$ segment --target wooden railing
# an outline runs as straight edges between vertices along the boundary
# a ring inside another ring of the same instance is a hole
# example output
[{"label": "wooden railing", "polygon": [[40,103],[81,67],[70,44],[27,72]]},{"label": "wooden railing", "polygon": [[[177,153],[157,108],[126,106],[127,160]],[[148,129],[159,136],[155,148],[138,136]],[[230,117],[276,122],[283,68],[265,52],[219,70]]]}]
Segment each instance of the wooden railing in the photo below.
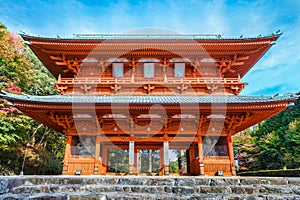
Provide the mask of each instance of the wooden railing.
[{"label": "wooden railing", "polygon": [[204,171],[206,175],[210,175],[212,176],[216,175],[217,171],[223,171],[223,174],[227,176],[229,175],[233,175],[231,174],[230,161],[229,156],[204,156],[203,162],[204,166]]},{"label": "wooden railing", "polygon": [[[204,173],[207,175],[215,176],[216,175],[218,171],[223,171],[224,175],[229,176],[233,174],[231,174],[230,161],[229,156],[204,156],[202,161],[204,166]],[[191,165],[191,174],[194,175],[200,175],[200,163],[198,158],[196,158],[192,160]]]},{"label": "wooden railing", "polygon": [[66,174],[75,174],[76,170],[82,170],[81,174],[84,175],[89,175],[94,173],[95,161],[93,158],[85,158],[73,157],[75,158],[70,158],[68,161],[68,168]]},{"label": "wooden railing", "polygon": [[129,83],[133,84],[138,83],[145,83],[145,84],[149,83],[153,84],[172,83],[195,84],[212,84],[210,83],[219,84],[240,84],[242,83],[240,79],[238,78],[189,78],[181,79],[177,78],[159,79],[149,79],[149,80],[141,78],[137,78],[133,79],[129,78],[119,78],[121,79],[113,78],[59,78],[58,80],[58,84],[115,84],[119,83],[124,84]]}]

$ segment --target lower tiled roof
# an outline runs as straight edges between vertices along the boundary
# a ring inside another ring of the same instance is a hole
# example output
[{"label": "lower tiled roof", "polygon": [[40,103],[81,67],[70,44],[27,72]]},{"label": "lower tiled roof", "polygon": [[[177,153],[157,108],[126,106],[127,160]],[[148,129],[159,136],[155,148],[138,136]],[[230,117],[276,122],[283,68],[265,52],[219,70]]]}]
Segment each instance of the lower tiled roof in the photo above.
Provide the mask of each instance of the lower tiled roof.
[{"label": "lower tiled roof", "polygon": [[201,104],[218,103],[222,104],[225,103],[249,103],[249,104],[253,103],[276,102],[294,100],[298,98],[298,96],[292,93],[279,96],[247,96],[225,95],[185,95],[94,95],[60,95],[40,96],[26,95],[28,94],[19,95],[7,93],[2,91],[0,94],[0,98],[8,99],[13,100],[17,100],[30,102],[53,103],[85,103],[114,104],[174,104],[184,104],[203,103]]}]

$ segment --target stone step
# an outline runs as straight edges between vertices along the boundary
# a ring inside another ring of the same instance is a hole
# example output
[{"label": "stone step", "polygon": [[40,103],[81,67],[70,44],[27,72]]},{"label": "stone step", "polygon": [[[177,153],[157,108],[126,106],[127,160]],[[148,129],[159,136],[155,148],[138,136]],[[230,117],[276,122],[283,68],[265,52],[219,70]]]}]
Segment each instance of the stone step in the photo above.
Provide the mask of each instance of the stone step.
[{"label": "stone step", "polygon": [[15,177],[0,177],[0,199],[94,199],[231,199],[235,200],[244,199],[300,199],[300,178],[261,178],[239,177],[120,177],[98,176],[17,176]]},{"label": "stone step", "polygon": [[[60,196],[63,194],[78,194],[88,193],[100,195],[103,194],[107,194],[106,198],[110,199],[119,198],[126,196],[126,199],[130,199],[138,196],[144,199],[157,199],[158,197],[161,199],[168,199],[168,197],[172,197],[174,199],[200,199],[212,196],[212,197],[217,198],[235,199],[240,196],[249,197],[253,196],[256,197],[268,197],[267,199],[279,199],[284,196],[296,197],[300,200],[300,186],[287,187],[275,186],[276,187],[266,186],[259,188],[240,186],[222,187],[216,186],[203,186],[199,187],[181,186],[172,186],[174,187],[166,186],[133,186],[111,185],[89,185],[85,186],[79,185],[73,185],[59,186],[50,185],[46,186],[23,186],[16,188],[10,192],[11,195],[20,194],[27,196],[34,196],[38,197],[42,194],[48,194],[54,196],[51,194],[61,194],[56,197],[61,199],[67,195]],[[272,198],[267,196],[272,193]],[[228,194],[227,196],[223,194]],[[2,199],[1,194],[0,197]]]},{"label": "stone step", "polygon": [[202,176],[194,177],[153,177],[117,176],[113,177],[107,176],[16,176],[6,177],[0,176],[0,181],[7,182],[14,185],[40,185],[61,184],[65,185],[70,184],[109,184],[132,185],[168,185],[181,186],[208,185],[212,186],[221,185],[225,186],[228,185],[259,185],[263,184],[268,185],[300,185],[300,178],[263,178],[241,177],[200,177]]},{"label": "stone step", "polygon": [[130,193],[109,192],[107,193],[76,193],[51,193],[29,194],[7,194],[0,196],[2,200],[300,200],[300,195],[290,195],[268,194],[251,195],[243,194],[207,194],[189,195],[191,196],[183,195],[175,195],[169,194],[165,195],[157,194]]},{"label": "stone step", "polygon": [[300,194],[300,186],[284,185],[283,186],[277,185],[259,185],[255,186],[247,185],[241,185],[219,186],[197,186],[199,185],[191,186],[155,186],[133,185],[106,184],[104,185],[90,185],[76,184],[60,185],[54,184],[56,185],[24,185],[13,188],[9,192],[14,194],[23,193],[47,193],[80,192],[95,192],[99,193],[104,192],[126,192],[147,193],[151,194],[155,193],[164,194],[164,193],[169,194],[186,194],[184,195],[203,193],[207,194],[212,193],[222,194],[224,193],[247,194],[266,194],[270,193],[277,194]]}]

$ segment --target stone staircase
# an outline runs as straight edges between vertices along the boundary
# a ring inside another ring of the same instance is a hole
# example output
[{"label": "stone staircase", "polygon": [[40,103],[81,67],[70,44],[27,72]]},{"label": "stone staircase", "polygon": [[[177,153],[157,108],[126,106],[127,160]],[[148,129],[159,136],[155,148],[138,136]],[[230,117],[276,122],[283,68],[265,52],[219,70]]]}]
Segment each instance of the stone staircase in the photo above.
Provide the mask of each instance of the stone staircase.
[{"label": "stone staircase", "polygon": [[294,199],[300,200],[300,178],[276,178],[242,177],[170,177],[152,177],[130,176],[4,176],[0,178],[0,199],[13,200],[33,199],[38,200],[42,199],[49,200],[92,200],[96,199],[105,200],[122,200],[129,199],[144,200],[165,199],[170,200],[179,199],[177,200],[194,199],[209,199],[213,200],[217,199],[240,200],[244,199],[255,200],[260,200]]}]

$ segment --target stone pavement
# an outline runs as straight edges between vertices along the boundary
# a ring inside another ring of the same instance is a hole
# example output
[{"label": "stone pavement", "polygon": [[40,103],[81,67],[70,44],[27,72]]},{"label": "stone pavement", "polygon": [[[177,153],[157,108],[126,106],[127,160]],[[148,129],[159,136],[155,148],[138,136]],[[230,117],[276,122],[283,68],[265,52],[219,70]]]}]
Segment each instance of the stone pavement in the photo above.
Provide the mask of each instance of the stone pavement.
[{"label": "stone pavement", "polygon": [[171,200],[176,199],[180,200],[191,199],[207,199],[240,200],[244,199],[253,200],[266,200],[289,199],[300,200],[300,178],[252,177],[210,177],[204,176],[190,177],[158,177],[124,176],[68,176],[62,175],[60,176],[0,176],[0,199],[13,200],[29,199],[40,200],[94,200],[98,199],[103,200],[124,200],[129,199],[144,200],[151,200],[162,199]]}]

